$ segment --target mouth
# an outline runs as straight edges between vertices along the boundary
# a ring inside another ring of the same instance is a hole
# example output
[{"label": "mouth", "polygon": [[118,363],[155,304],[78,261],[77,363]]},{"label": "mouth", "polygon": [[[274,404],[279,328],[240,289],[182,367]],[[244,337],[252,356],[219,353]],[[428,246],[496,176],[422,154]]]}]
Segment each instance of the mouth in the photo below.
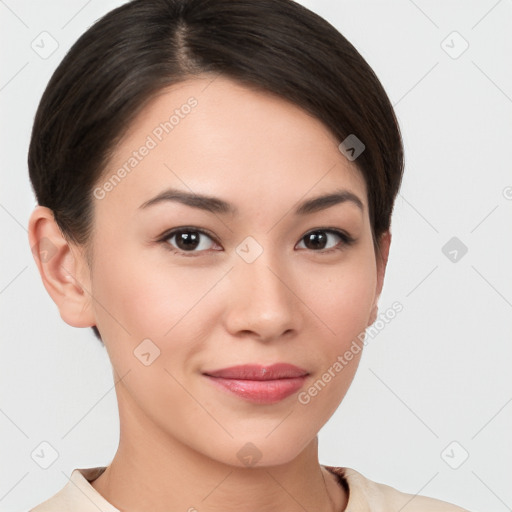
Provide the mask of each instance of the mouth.
[{"label": "mouth", "polygon": [[250,402],[265,404],[276,403],[297,392],[303,385],[309,373],[303,369],[287,363],[279,363],[270,366],[252,365],[242,365],[211,371],[203,372],[204,376],[208,378],[211,383],[228,392]]}]

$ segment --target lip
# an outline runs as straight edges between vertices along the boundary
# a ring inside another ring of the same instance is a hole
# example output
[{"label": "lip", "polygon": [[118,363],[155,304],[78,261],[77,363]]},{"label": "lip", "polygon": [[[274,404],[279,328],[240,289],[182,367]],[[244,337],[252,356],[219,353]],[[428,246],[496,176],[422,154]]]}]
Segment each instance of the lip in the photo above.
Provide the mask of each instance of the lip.
[{"label": "lip", "polygon": [[276,403],[295,393],[303,386],[305,379],[309,375],[307,371],[294,365],[283,363],[279,363],[268,366],[258,365],[241,365],[212,371],[202,372],[212,383],[245,400],[262,404]]}]

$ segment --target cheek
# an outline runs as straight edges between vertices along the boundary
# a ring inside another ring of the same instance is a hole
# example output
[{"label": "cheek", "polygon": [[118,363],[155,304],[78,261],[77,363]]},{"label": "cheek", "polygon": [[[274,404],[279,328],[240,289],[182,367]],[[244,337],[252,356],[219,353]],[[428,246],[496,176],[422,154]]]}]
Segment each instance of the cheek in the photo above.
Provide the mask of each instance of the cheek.
[{"label": "cheek", "polygon": [[152,249],[136,247],[127,247],[118,251],[115,255],[110,251],[106,254],[95,255],[95,269],[93,283],[93,295],[105,308],[97,307],[98,316],[108,325],[117,323],[117,329],[137,335],[161,337],[176,324],[209,288],[209,283],[201,271],[190,272],[173,266],[161,257],[155,262],[145,254]]},{"label": "cheek", "polygon": [[218,305],[216,298],[217,289],[211,288],[226,270],[173,266],[162,248],[161,254],[159,248],[124,247],[120,244],[115,244],[118,249],[115,256],[110,248],[108,254],[95,254],[95,271],[93,275],[93,286],[97,323],[106,345],[112,362],[120,374],[126,372],[135,362],[138,367],[139,362],[134,357],[144,339],[149,339],[155,344],[144,342],[159,355],[154,365],[173,368],[187,360],[196,352],[201,350],[205,332],[215,321],[215,309]]},{"label": "cheek", "polygon": [[[179,367],[198,347],[189,341],[196,337],[199,326],[197,320],[198,313],[206,320],[204,305],[200,300],[211,286],[201,273],[185,272],[167,265],[165,258],[160,258],[160,262],[148,262],[148,258],[140,248],[118,246],[117,254],[95,254],[95,271],[93,277],[93,292],[96,299],[96,314],[98,326],[103,337],[112,365],[120,377],[127,375],[124,384],[129,393],[145,410],[159,410],[161,404],[178,400],[183,393],[181,389],[165,370],[169,370],[173,375],[182,371]],[[145,354],[150,355],[144,360]]]},{"label": "cheek", "polygon": [[[316,422],[323,425],[334,413],[346,394],[356,373],[364,347],[364,336],[375,296],[376,274],[373,258],[361,256],[357,263],[340,267],[336,276],[331,275],[323,281],[317,274],[316,287],[321,289],[321,293],[310,297],[312,310],[319,312],[318,316],[321,320],[320,327],[325,334],[316,338],[318,348],[315,367],[316,371],[308,386],[297,397],[300,409],[307,417],[316,418]],[[316,427],[317,423],[311,427]]]},{"label": "cheek", "polygon": [[332,340],[335,346],[348,343],[367,327],[370,314],[375,297],[377,280],[374,256],[366,250],[353,253],[347,261],[335,268],[334,267],[303,274],[312,276],[306,281],[303,280],[302,290],[303,296],[307,297],[312,309],[324,323],[330,334],[323,339],[327,341]]}]

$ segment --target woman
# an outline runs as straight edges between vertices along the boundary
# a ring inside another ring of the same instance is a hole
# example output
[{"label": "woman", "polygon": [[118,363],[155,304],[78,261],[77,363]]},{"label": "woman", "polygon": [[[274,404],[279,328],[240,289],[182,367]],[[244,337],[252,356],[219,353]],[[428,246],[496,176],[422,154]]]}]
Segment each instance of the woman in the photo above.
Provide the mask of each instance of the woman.
[{"label": "woman", "polygon": [[347,40],[326,21],[290,0],[135,0],[105,15],[77,41],[53,75],[37,110],[29,152],[29,173],[38,202],[29,222],[29,238],[43,282],[67,324],[92,328],[108,352],[115,377],[121,429],[118,451],[108,467],[74,469],[70,482],[61,491],[32,510],[39,512],[69,509],[84,511],[254,510],[377,511],[463,511],[460,507],[431,498],[411,495],[369,480],[353,469],[319,465],[316,435],[344,398],[356,371],[366,330],[376,319],[391,239],[390,220],[403,173],[403,150],[399,127],[387,95],[370,67]]}]

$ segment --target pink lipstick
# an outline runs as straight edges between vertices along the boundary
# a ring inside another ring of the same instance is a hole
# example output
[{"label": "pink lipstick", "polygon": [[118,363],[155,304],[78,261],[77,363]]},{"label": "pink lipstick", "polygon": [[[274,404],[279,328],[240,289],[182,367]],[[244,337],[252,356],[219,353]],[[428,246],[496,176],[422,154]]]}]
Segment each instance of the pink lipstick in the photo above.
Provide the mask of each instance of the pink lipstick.
[{"label": "pink lipstick", "polygon": [[204,372],[205,376],[214,384],[248,401],[264,404],[276,403],[293,394],[302,387],[309,372],[293,365],[284,363],[278,363],[270,366],[254,365],[242,365],[211,371]]}]

